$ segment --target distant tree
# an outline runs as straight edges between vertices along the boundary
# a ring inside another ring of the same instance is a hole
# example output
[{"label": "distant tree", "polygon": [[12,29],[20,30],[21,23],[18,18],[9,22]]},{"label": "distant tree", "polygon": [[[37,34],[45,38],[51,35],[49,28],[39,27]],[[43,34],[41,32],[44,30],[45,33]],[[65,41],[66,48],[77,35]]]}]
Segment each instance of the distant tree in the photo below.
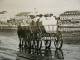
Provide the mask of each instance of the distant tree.
[{"label": "distant tree", "polygon": [[17,16],[26,16],[32,12],[21,12],[17,14],[15,15]]},{"label": "distant tree", "polygon": [[0,14],[4,14],[8,11],[1,11]]}]

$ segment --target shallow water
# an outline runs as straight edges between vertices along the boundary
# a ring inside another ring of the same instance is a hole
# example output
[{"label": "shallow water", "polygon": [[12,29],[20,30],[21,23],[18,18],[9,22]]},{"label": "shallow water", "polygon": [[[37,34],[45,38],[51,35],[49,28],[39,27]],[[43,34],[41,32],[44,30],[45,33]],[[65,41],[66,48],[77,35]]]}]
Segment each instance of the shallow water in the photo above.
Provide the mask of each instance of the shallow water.
[{"label": "shallow water", "polygon": [[[19,51],[18,46],[19,42],[18,37],[16,32],[0,32],[0,60],[15,60],[19,59],[22,60],[26,60],[24,59],[26,58],[18,57],[17,54],[18,49]],[[54,47],[51,49],[52,53],[51,51],[52,56],[45,56],[45,58],[41,58],[40,55],[38,58],[40,58],[40,60],[48,60],[46,59],[51,60],[80,60],[80,45],[68,44],[64,44],[62,50],[63,51],[64,59],[58,59],[55,55],[55,48]],[[29,59],[25,59],[27,60],[29,60]],[[54,45],[53,43],[52,46]],[[36,59],[35,58],[35,60],[36,60]],[[39,59],[37,59],[37,60],[38,60]]]}]

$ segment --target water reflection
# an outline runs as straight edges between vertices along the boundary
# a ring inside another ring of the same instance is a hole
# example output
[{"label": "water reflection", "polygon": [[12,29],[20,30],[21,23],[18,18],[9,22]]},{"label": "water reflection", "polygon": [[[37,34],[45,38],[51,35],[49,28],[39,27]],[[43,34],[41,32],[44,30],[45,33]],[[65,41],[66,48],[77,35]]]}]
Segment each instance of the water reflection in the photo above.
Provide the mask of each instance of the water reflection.
[{"label": "water reflection", "polygon": [[51,60],[55,59],[55,60],[59,59],[60,60],[64,60],[64,55],[62,49],[59,49],[53,50],[49,48],[44,48],[46,49],[37,50],[39,49],[27,49],[27,52],[22,54],[21,52],[19,55],[21,54],[22,56],[19,57],[25,57],[29,59],[30,60]]}]

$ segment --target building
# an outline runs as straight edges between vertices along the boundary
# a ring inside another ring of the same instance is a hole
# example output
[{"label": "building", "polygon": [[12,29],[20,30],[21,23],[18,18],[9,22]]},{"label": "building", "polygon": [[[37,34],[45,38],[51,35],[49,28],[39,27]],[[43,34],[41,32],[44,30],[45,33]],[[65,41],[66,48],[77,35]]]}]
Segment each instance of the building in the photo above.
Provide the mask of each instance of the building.
[{"label": "building", "polygon": [[62,35],[66,36],[71,39],[78,39],[79,41],[80,37],[79,39],[80,31],[80,11],[67,11],[65,12],[61,14],[60,14],[58,22],[59,27],[59,31],[63,32],[61,33],[67,33]]},{"label": "building", "polygon": [[61,14],[60,14],[58,22],[60,27],[59,30],[63,32],[69,32],[80,31],[80,11],[67,11],[65,12]]}]

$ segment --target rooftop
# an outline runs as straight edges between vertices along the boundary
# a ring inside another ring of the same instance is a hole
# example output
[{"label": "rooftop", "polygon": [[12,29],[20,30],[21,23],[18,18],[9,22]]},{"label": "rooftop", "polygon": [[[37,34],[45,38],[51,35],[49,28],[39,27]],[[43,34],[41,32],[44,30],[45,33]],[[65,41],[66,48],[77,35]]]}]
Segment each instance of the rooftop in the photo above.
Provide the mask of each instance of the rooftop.
[{"label": "rooftop", "polygon": [[59,15],[62,16],[64,16],[67,15],[65,16],[70,15],[80,15],[80,11],[67,11]]}]

